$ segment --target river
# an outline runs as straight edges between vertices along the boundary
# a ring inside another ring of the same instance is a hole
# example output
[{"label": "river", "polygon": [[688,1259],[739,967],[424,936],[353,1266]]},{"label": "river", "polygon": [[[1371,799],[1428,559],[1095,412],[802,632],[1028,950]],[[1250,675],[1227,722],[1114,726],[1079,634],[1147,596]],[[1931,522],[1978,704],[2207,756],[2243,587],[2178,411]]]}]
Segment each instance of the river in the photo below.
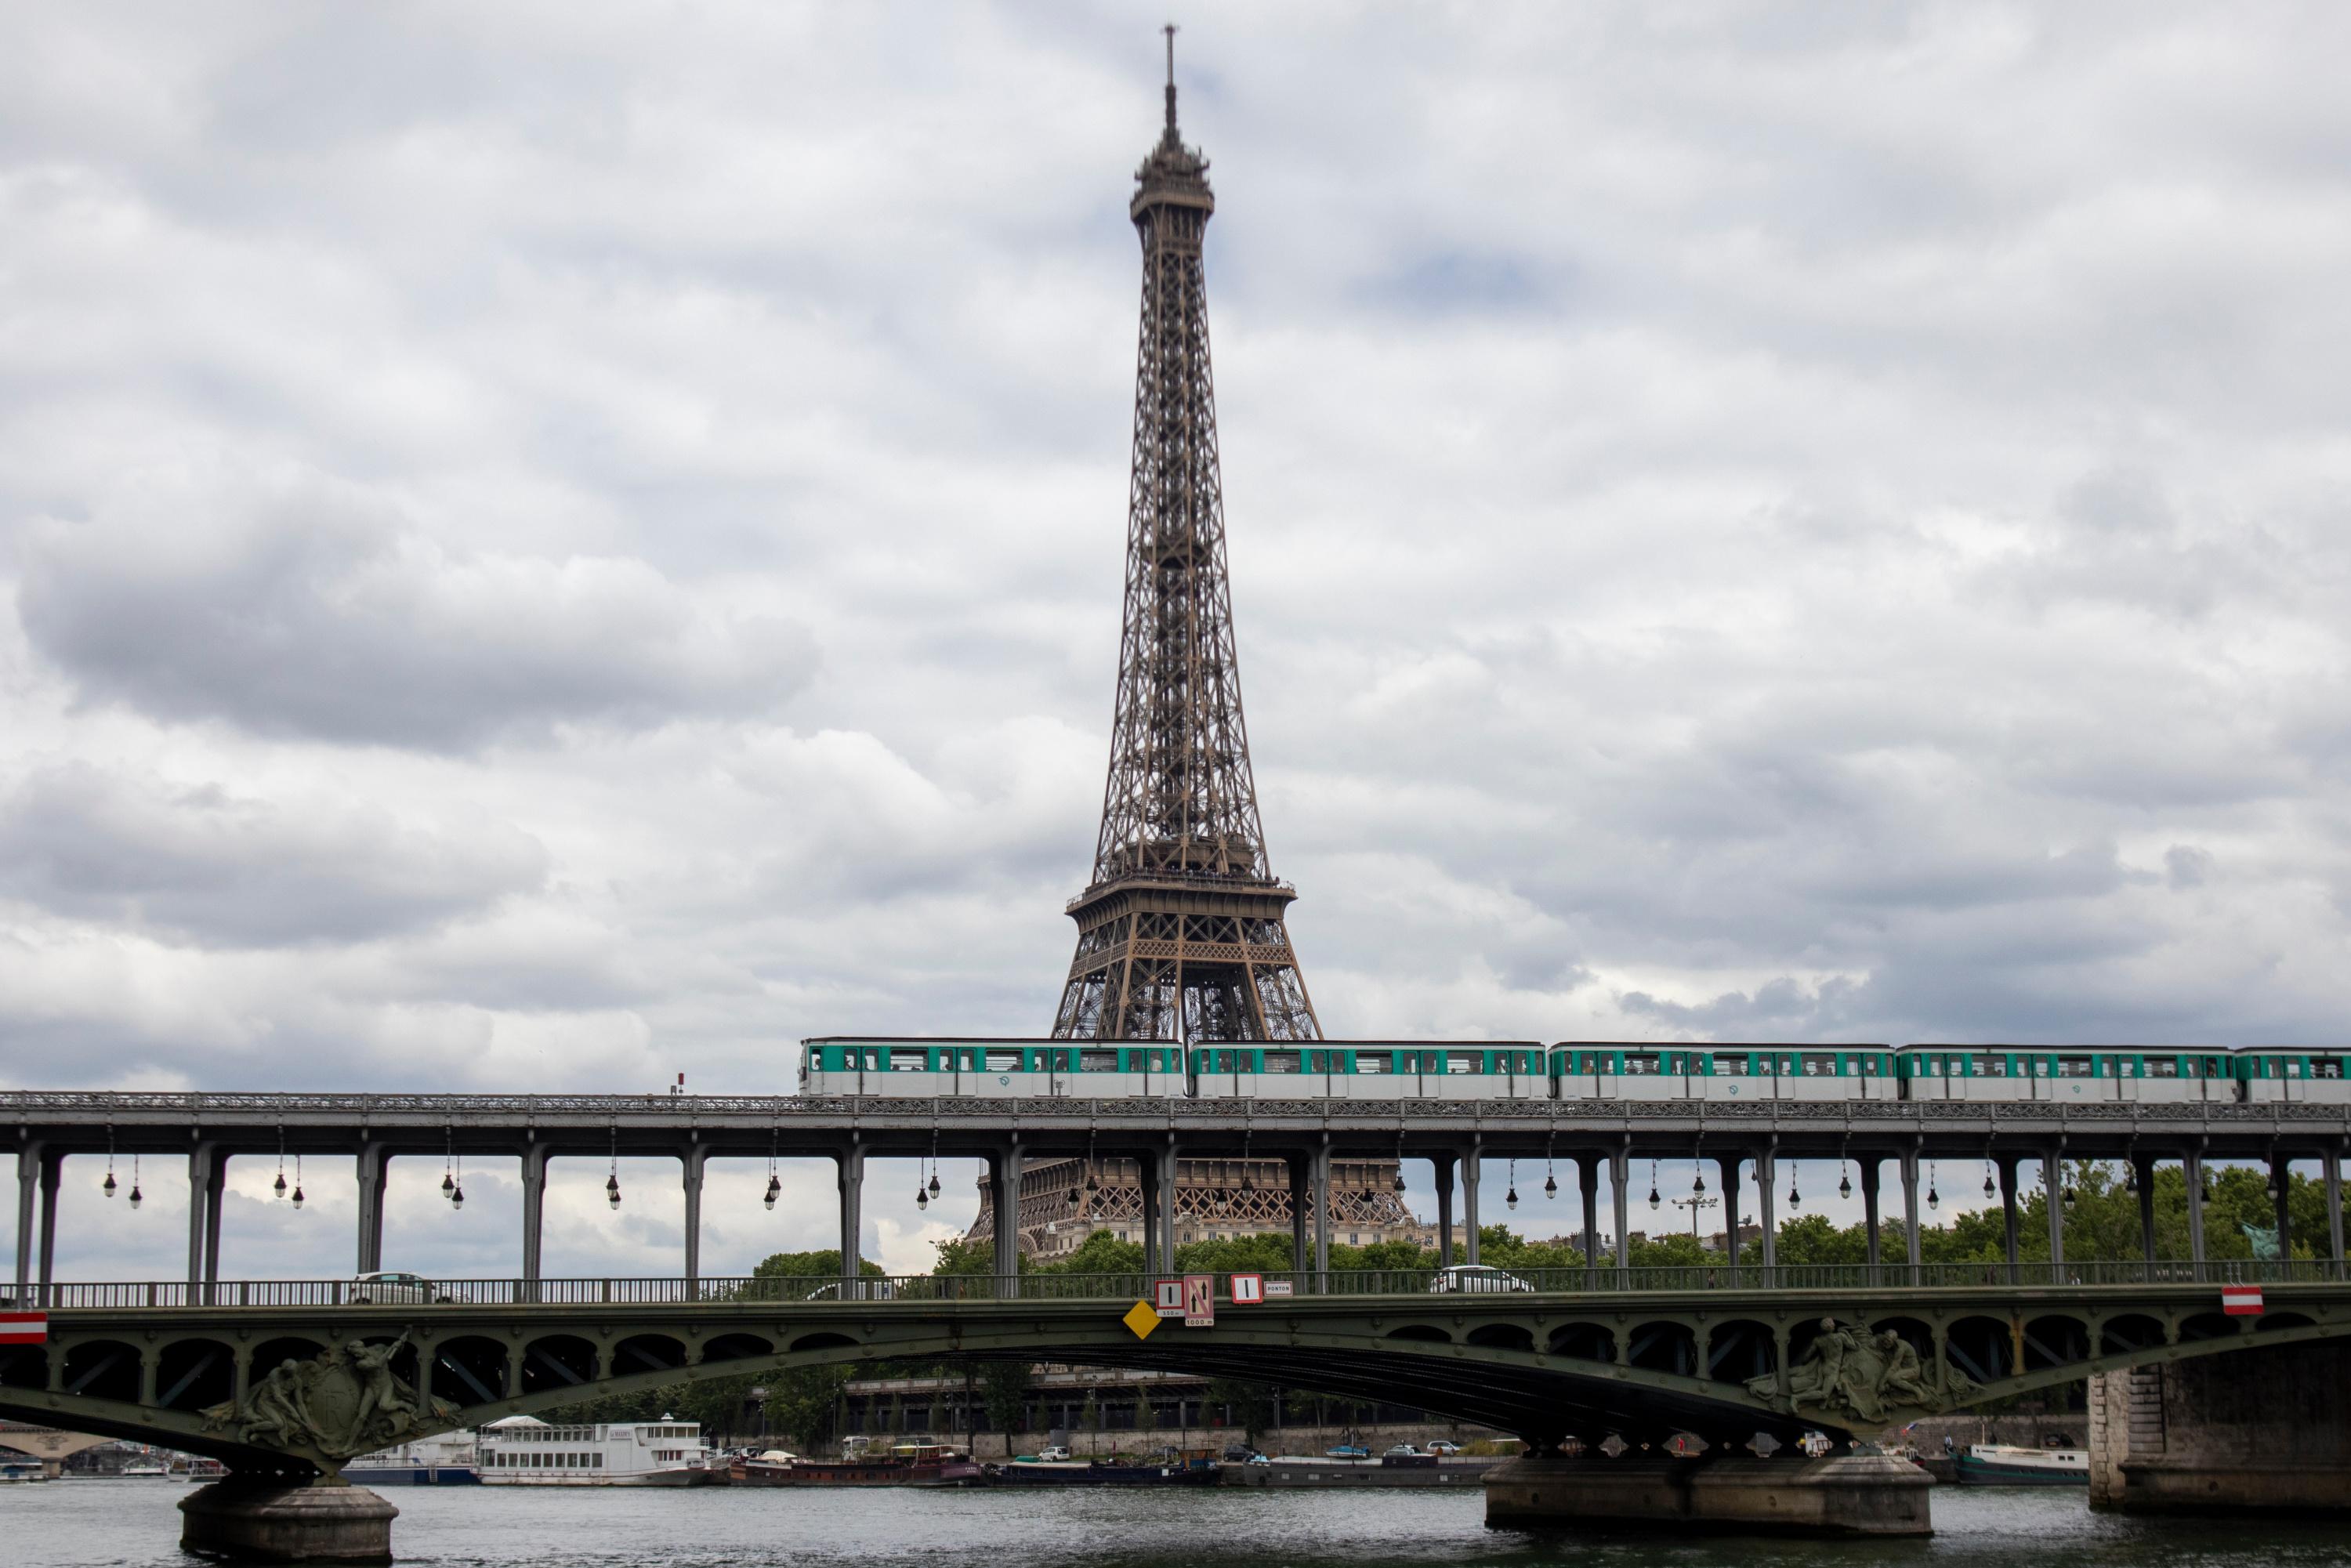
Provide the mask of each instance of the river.
[{"label": "river", "polygon": [[[1605,1568],[1845,1568],[1909,1563],[1949,1568],[2242,1568],[2351,1563],[2351,1532],[2320,1524],[2155,1521],[2091,1514],[2078,1490],[1938,1489],[1933,1540],[1888,1543],[1489,1532],[1475,1491],[1272,1492],[965,1491],[961,1490],[388,1489],[402,1513],[392,1528],[400,1563],[440,1568],[1524,1568],[1554,1563]],[[62,1480],[0,1489],[0,1562],[33,1568],[193,1568],[176,1546],[181,1483],[143,1480]]]}]

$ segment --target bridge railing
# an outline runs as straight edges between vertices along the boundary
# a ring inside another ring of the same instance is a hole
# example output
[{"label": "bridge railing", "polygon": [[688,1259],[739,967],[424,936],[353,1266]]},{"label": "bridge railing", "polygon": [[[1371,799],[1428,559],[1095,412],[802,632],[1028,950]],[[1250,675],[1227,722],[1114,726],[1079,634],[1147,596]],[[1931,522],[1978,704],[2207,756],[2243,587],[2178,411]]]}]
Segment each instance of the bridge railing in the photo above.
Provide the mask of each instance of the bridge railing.
[{"label": "bridge railing", "polygon": [[[1157,1275],[1141,1273],[826,1277],[470,1279],[431,1281],[421,1288],[343,1280],[78,1282],[29,1286],[19,1303],[0,1285],[0,1304],[84,1310],[486,1305],[653,1306],[702,1303],[943,1302],[999,1301],[1154,1301]],[[1518,1293],[1590,1295],[1828,1291],[2320,1283],[2345,1278],[2339,1260],[2074,1260],[2063,1263],[1986,1261],[1905,1264],[1719,1265],[1614,1269],[1413,1268],[1329,1273],[1267,1271],[1257,1276],[1264,1299]],[[1234,1275],[1212,1274],[1217,1300],[1231,1303]]]}]

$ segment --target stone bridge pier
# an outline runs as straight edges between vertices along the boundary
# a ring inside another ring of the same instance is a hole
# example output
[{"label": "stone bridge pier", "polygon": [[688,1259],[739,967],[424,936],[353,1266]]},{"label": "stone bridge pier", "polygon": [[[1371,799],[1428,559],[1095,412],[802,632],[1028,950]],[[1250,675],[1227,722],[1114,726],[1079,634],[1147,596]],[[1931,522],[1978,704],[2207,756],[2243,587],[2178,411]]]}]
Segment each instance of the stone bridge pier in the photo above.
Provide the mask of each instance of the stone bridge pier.
[{"label": "stone bridge pier", "polygon": [[2351,1517],[2351,1344],[2309,1343],[2261,1347],[2224,1356],[2171,1362],[2092,1375],[2089,1383],[2091,1507],[2130,1513],[2300,1514]]}]

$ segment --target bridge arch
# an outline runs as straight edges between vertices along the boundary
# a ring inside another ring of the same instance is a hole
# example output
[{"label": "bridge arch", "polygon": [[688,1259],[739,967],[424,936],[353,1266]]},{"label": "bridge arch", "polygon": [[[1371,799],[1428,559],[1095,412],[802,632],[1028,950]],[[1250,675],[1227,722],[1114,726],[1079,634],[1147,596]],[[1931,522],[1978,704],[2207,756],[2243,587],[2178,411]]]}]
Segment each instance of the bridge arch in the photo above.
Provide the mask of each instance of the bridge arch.
[{"label": "bridge arch", "polygon": [[1452,1334],[1443,1328],[1428,1324],[1405,1324],[1388,1331],[1384,1337],[1391,1341],[1449,1344],[1454,1343]]},{"label": "bridge arch", "polygon": [[716,1336],[703,1344],[700,1361],[705,1366],[774,1354],[775,1342],[767,1336],[746,1333],[731,1333]]},{"label": "bridge arch", "polygon": [[125,1340],[98,1339],[74,1343],[66,1352],[62,1387],[68,1394],[123,1403],[135,1403],[140,1396],[141,1364],[138,1347]]},{"label": "bridge arch", "polygon": [[1696,1332],[1687,1324],[1673,1320],[1658,1320],[1637,1324],[1628,1336],[1625,1361],[1635,1368],[1695,1377],[1698,1363],[1698,1350]]},{"label": "bridge arch", "polygon": [[235,1396],[235,1364],[234,1349],[225,1341],[203,1336],[182,1336],[164,1342],[160,1350],[156,1383],[156,1402],[161,1408],[200,1410],[208,1406],[223,1403]]},{"label": "bridge arch", "polygon": [[595,1343],[580,1335],[558,1333],[532,1338],[525,1345],[520,1381],[523,1393],[530,1393],[579,1388],[595,1383],[603,1370]]},{"label": "bridge arch", "polygon": [[1482,1348],[1512,1351],[1531,1354],[1535,1349],[1531,1329],[1519,1323],[1489,1322],[1470,1329],[1466,1337],[1465,1343]]},{"label": "bridge arch", "polygon": [[644,1371],[672,1371],[683,1369],[689,1362],[687,1346],[682,1339],[666,1333],[648,1333],[624,1337],[615,1344],[611,1364],[614,1371],[623,1373]]},{"label": "bridge arch", "polygon": [[2078,1364],[2091,1358],[2092,1340],[2090,1326],[2085,1319],[2072,1314],[2043,1314],[2024,1322],[2019,1334],[2022,1357],[2022,1371],[2032,1372]]},{"label": "bridge arch", "polygon": [[2205,1312],[2186,1317],[2179,1323],[2179,1343],[2184,1343],[2241,1337],[2245,1332],[2241,1320],[2215,1312]]},{"label": "bridge arch", "polygon": [[2022,1370],[2015,1364],[2015,1330],[2011,1321],[1981,1315],[1963,1317],[1949,1326],[1946,1337],[1947,1354],[1955,1366],[1979,1385],[1989,1385]]},{"label": "bridge arch", "polygon": [[2127,1354],[2158,1348],[2169,1343],[2169,1335],[2165,1323],[2158,1318],[2147,1313],[2124,1312],[2104,1318],[2096,1324],[2098,1352],[2103,1355]]},{"label": "bridge arch", "polygon": [[1586,1321],[1566,1323],[1552,1331],[1548,1339],[1548,1349],[1552,1355],[1572,1360],[1613,1364],[1616,1358],[1614,1332],[1605,1325]]},{"label": "bridge arch", "polygon": [[1779,1363],[1777,1333],[1771,1324],[1754,1319],[1734,1318],[1712,1325],[1706,1341],[1704,1377],[1710,1382],[1741,1383],[1776,1372]]},{"label": "bridge arch", "polygon": [[508,1351],[507,1343],[486,1334],[463,1334],[435,1342],[430,1348],[430,1396],[458,1406],[492,1403],[505,1395]]},{"label": "bridge arch", "polygon": [[808,1354],[831,1350],[856,1348],[858,1342],[850,1335],[837,1333],[823,1332],[800,1335],[793,1339],[789,1347],[790,1352],[797,1354]]}]

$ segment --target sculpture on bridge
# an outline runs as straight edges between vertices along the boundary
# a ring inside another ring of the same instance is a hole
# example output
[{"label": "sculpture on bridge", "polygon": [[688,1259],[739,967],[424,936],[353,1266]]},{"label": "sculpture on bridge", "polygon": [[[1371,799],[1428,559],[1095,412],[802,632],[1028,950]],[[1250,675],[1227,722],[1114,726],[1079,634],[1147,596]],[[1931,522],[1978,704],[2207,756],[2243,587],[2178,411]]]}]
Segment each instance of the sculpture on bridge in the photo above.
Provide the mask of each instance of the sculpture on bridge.
[{"label": "sculpture on bridge", "polygon": [[[1839,1327],[1834,1319],[1823,1319],[1821,1332],[1789,1374],[1787,1396],[1790,1406],[1852,1415],[1866,1421],[1884,1421],[1892,1408],[1946,1409],[1974,1386],[1965,1375],[1944,1364],[1940,1386],[1929,1383],[1919,1353],[1896,1332]],[[1746,1386],[1755,1396],[1780,1402],[1779,1375],[1775,1373],[1748,1380]]]},{"label": "sculpture on bridge", "polygon": [[454,1424],[456,1411],[445,1402],[426,1397],[402,1381],[391,1366],[393,1356],[404,1346],[412,1331],[387,1344],[372,1344],[355,1339],[305,1362],[285,1359],[250,1387],[242,1405],[233,1400],[204,1409],[206,1429],[231,1433],[243,1442],[277,1449],[308,1448],[339,1460]]}]

